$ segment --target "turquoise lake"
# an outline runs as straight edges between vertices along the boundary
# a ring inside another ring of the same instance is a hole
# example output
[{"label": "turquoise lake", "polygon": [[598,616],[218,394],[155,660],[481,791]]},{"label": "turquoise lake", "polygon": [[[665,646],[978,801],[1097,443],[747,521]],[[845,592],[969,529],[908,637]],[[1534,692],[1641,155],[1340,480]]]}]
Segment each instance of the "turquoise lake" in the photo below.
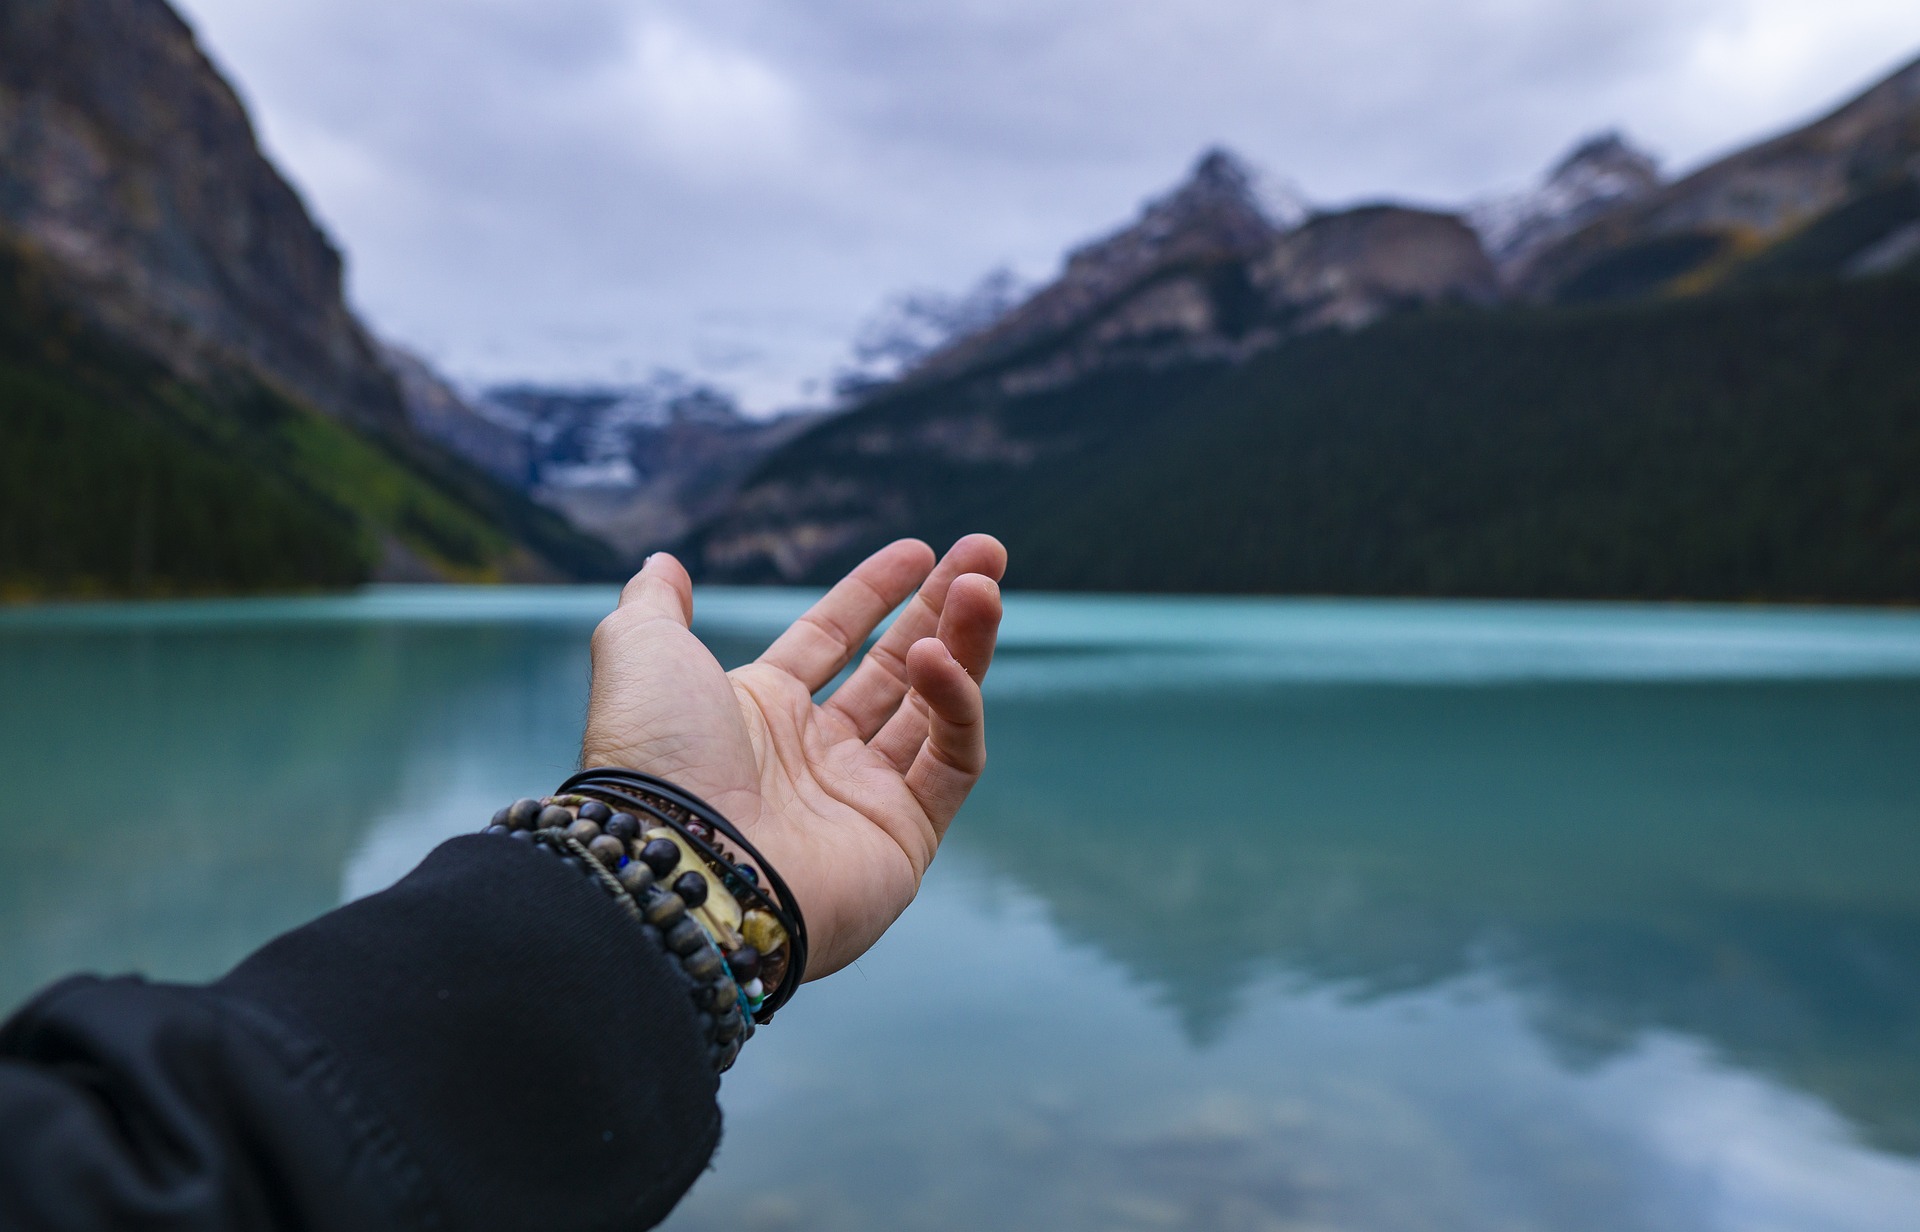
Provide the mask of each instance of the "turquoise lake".
[{"label": "turquoise lake", "polygon": [[[992,764],[907,917],[861,964],[806,990],[751,1045],[723,1087],[729,1126],[720,1155],[667,1227],[694,1230],[1546,1230],[1783,1232],[1920,1229],[1920,616],[1908,613],[1594,605],[1014,597],[988,690]],[[615,600],[612,589],[384,589],[344,598],[48,608],[0,615],[0,1006],[76,969],[207,978],[277,932],[394,880],[441,838],[478,827],[498,804],[551,787],[573,764],[587,689],[587,633]],[[809,601],[800,592],[702,590],[695,625],[726,662],[748,658]]]}]

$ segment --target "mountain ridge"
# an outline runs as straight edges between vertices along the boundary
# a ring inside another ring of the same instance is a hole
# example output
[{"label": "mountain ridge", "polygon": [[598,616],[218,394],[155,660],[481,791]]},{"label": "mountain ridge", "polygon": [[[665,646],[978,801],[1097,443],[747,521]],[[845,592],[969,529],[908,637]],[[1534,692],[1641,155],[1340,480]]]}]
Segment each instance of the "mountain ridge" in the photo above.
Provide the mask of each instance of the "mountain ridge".
[{"label": "mountain ridge", "polygon": [[[1887,432],[1880,463],[1847,455],[1874,492],[1895,481],[1883,459],[1909,456],[1895,405],[1915,376],[1879,328],[1835,333],[1817,315],[1864,323],[1862,303],[1913,311],[1900,290],[1849,290],[1861,276],[1896,277],[1920,258],[1920,60],[1824,116],[1665,183],[1650,160],[1615,136],[1586,142],[1555,167],[1494,258],[1468,216],[1389,203],[1321,211],[1289,226],[1235,224],[1257,216],[1233,156],[1209,151],[1185,185],[1149,203],[1132,226],[1073,251],[1057,279],[982,331],[957,341],[767,458],[726,508],[680,543],[698,575],[712,580],[820,583],[897,534],[941,538],[979,525],[1021,544],[1028,585],[1133,589],[1268,589],[1379,593],[1360,573],[1307,574],[1265,561],[1259,533],[1225,525],[1270,505],[1257,469],[1304,483],[1295,457],[1251,455],[1213,430],[1262,403],[1281,416],[1292,394],[1254,370],[1309,376],[1308,356],[1334,356],[1311,379],[1361,398],[1424,399],[1469,413],[1468,389],[1421,390],[1377,382],[1372,370],[1412,364],[1456,384],[1465,374],[1431,355],[1436,338],[1454,339],[1493,386],[1524,372],[1530,413],[1569,424],[1592,409],[1583,381],[1613,391],[1620,441],[1590,440],[1587,460],[1554,455],[1554,441],[1520,434],[1517,454],[1583,492],[1599,456],[1636,457],[1687,413],[1664,398],[1663,382],[1764,410],[1770,436],[1753,463],[1789,471],[1814,462],[1767,383],[1792,391],[1802,413],[1843,433]],[[1690,557],[1694,580],[1646,562],[1682,552],[1673,543],[1591,547],[1615,563],[1559,577],[1544,541],[1514,530],[1510,579],[1479,566],[1400,574],[1409,593],[1634,595],[1640,597],[1920,598],[1886,524],[1847,530],[1887,551],[1885,579],[1861,565],[1843,577],[1784,560],[1771,570],[1731,562],[1766,558],[1778,526],[1828,524],[1796,503],[1823,489],[1820,475],[1803,471],[1796,485],[1752,482],[1786,504],[1775,523],[1693,506],[1712,547]],[[1234,499],[1214,507],[1221,527],[1181,522],[1188,536],[1227,536],[1238,546],[1200,573],[1180,567],[1177,544],[1098,546],[1099,524],[1070,516],[1077,499],[1120,528],[1152,505],[1225,489]],[[1396,513],[1405,535],[1428,538],[1442,555],[1467,550],[1448,520],[1508,517],[1483,494],[1461,489]],[[1531,313],[1570,340],[1558,374],[1533,372],[1529,356],[1501,348],[1536,336],[1516,326]],[[1618,506],[1618,534],[1635,519],[1685,540],[1674,501],[1633,487],[1644,507]],[[1698,352],[1652,347],[1665,373],[1609,339],[1644,336],[1651,320],[1698,339]],[[1377,552],[1370,512],[1324,493],[1342,515],[1329,542]],[[1377,450],[1379,468],[1415,482],[1390,436],[1351,440],[1334,433],[1314,449]],[[1492,473],[1519,511],[1560,502],[1503,461]],[[1792,352],[1835,382],[1832,407],[1781,363]],[[1380,407],[1319,397],[1320,413],[1357,426]],[[1774,330],[1768,314],[1794,325],[1779,355],[1743,354]],[[1581,355],[1614,355],[1631,379],[1590,368]],[[1701,493],[1721,483],[1704,457],[1691,460]],[[1174,447],[1184,434],[1214,442],[1218,456]],[[1585,317],[1578,305],[1623,304],[1625,316]],[[1858,353],[1857,378],[1819,348]],[[1430,456],[1437,473],[1463,483],[1468,473]],[[1667,312],[1692,297],[1707,300],[1696,314]]]}]

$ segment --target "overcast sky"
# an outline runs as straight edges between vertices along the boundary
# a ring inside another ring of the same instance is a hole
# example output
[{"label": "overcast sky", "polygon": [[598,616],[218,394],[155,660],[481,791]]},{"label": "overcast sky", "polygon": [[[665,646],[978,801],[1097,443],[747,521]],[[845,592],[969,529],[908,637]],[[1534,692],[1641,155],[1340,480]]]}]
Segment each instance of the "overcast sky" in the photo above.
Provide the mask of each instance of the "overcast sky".
[{"label": "overcast sky", "polygon": [[714,380],[763,410],[803,398],[844,359],[852,333],[889,293],[922,287],[958,290],[1000,263],[1035,279],[1051,273],[1065,247],[1123,223],[1143,199],[1174,183],[1204,146],[1223,142],[1321,204],[1384,197],[1448,204],[1523,186],[1578,136],[1616,124],[1679,169],[1824,108],[1920,52],[1920,4],[1912,0],[562,0],[177,0],[253,109],[268,148],[348,254],[350,294],[375,328],[466,380],[630,381],[662,365]]}]

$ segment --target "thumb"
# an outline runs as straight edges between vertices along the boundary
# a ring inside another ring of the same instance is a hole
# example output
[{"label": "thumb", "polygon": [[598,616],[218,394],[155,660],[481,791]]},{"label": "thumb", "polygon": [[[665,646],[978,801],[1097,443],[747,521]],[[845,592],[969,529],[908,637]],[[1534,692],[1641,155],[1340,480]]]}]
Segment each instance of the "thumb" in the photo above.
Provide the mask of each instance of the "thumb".
[{"label": "thumb", "polygon": [[683,626],[690,626],[693,609],[692,581],[684,566],[671,553],[659,552],[648,557],[639,572],[628,581],[621,594],[620,607],[624,610],[631,609],[636,615],[668,618]]}]

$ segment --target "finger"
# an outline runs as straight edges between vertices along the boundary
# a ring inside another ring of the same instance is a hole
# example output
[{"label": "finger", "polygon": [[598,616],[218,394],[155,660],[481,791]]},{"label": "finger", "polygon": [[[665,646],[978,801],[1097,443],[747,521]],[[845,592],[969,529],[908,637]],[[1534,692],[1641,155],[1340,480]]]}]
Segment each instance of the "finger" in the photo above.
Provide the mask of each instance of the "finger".
[{"label": "finger", "polygon": [[838,711],[855,727],[862,739],[871,739],[898,710],[909,689],[906,667],[907,650],[917,641],[937,633],[953,580],[967,574],[977,574],[996,581],[1004,574],[1007,557],[1005,548],[990,535],[976,534],[963,537],[949,551],[909,604],[865,657],[851,677],[827,700],[826,707]]},{"label": "finger", "polygon": [[640,570],[623,588],[619,606],[646,615],[660,616],[675,620],[683,626],[691,623],[693,608],[692,581],[684,566],[670,553],[660,552],[648,557]]},{"label": "finger", "polygon": [[853,658],[875,627],[925,579],[934,566],[932,549],[919,540],[894,541],[862,562],[781,635],[760,658],[761,662],[783,670],[802,682],[810,693],[823,687]]},{"label": "finger", "polygon": [[[984,678],[993,654],[1002,613],[1000,591],[993,579],[970,574],[953,582],[940,622],[938,638],[949,654],[976,683]],[[871,742],[870,747],[896,769],[905,772],[913,763],[930,731],[930,718],[926,699],[911,693]]]},{"label": "finger", "polygon": [[984,710],[979,684],[939,638],[928,638],[914,644],[907,657],[914,695],[925,701],[930,731],[906,773],[905,782],[929,817],[937,835],[942,835],[986,766]]}]

